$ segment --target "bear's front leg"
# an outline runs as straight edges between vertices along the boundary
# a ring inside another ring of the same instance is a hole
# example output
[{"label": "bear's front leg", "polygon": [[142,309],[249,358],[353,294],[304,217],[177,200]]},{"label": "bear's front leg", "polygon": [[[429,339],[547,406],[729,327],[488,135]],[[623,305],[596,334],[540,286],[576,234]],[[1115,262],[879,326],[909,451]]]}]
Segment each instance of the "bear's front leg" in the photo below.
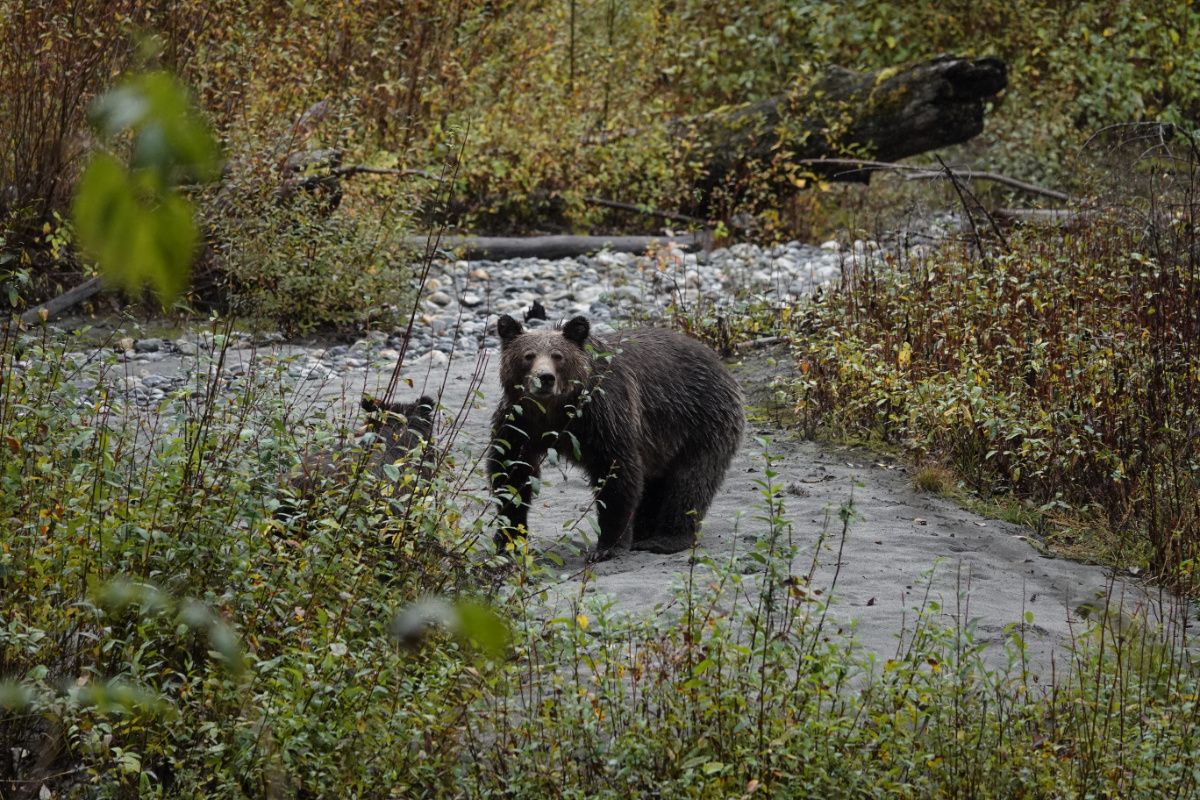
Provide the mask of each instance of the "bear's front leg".
[{"label": "bear's front leg", "polygon": [[534,480],[540,477],[539,459],[522,447],[510,452],[500,444],[494,444],[492,452],[489,456],[487,469],[491,480],[493,496],[499,501],[498,514],[501,519],[494,540],[498,552],[503,553],[510,542],[515,542],[524,537],[527,531],[528,512],[532,498]]},{"label": "bear's front leg", "polygon": [[634,468],[610,474],[604,481],[597,494],[599,535],[596,547],[588,554],[587,563],[595,563],[611,559],[619,552],[630,548],[633,532],[633,518],[642,493],[642,478],[640,470]]}]

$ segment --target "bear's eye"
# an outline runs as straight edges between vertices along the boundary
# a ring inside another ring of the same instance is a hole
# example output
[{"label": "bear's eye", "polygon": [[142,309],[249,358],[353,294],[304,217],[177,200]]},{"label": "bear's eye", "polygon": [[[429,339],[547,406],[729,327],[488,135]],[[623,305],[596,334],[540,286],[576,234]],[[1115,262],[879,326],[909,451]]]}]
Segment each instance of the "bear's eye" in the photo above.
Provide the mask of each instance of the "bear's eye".
[{"label": "bear's eye", "polygon": [[533,361],[535,357],[535,353],[533,351],[529,351],[524,354],[524,360],[528,362]]},{"label": "bear's eye", "polygon": [[552,359],[557,362],[562,360],[564,356],[560,351],[553,351],[551,355]]}]

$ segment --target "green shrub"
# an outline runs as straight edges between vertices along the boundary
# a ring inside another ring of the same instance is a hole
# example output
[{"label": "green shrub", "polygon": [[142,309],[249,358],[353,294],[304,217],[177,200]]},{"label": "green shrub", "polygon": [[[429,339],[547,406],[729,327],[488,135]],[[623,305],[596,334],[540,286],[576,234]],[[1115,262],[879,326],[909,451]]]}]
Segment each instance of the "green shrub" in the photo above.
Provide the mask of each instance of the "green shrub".
[{"label": "green shrub", "polygon": [[404,248],[402,221],[390,213],[378,212],[379,216],[325,216],[314,209],[320,199],[300,200],[294,207],[243,207],[244,215],[223,217],[206,267],[223,288],[219,295],[234,313],[255,319],[271,321],[290,333],[305,333],[317,328],[350,328],[374,322],[385,325],[407,314],[415,297],[414,270],[415,255]]},{"label": "green shrub", "polygon": [[[78,367],[72,344],[10,335],[4,339],[0,442],[13,457],[0,461],[0,516],[9,531],[0,548],[0,744],[14,757],[0,761],[0,779],[18,795],[46,789],[67,797],[403,797],[856,796],[935,797],[1148,796],[1195,792],[1197,674],[1173,643],[1126,614],[1103,612],[1054,686],[1040,687],[1027,677],[1021,635],[1031,616],[1009,627],[1007,668],[988,655],[967,618],[939,628],[940,607],[927,601],[897,658],[866,658],[835,632],[824,602],[838,587],[815,585],[785,516],[783,487],[767,448],[751,525],[758,540],[744,556],[762,567],[753,574],[698,554],[669,613],[621,617],[584,582],[555,617],[541,599],[560,579],[526,562],[511,567],[493,600],[512,619],[513,641],[478,648],[433,630],[413,649],[394,612],[429,594],[469,596],[489,576],[486,564],[463,559],[484,525],[451,476],[434,477],[433,491],[393,494],[369,481],[329,483],[302,521],[272,518],[280,480],[306,435],[268,357],[231,389],[201,382],[144,417],[85,390],[109,363]],[[844,541],[855,514],[849,505],[840,511],[841,528],[820,534],[815,553]],[[207,359],[219,365],[226,340],[219,330]]]},{"label": "green shrub", "polygon": [[[1200,291],[1195,265],[1194,197],[1157,183],[1103,211],[1090,212],[1085,225],[1067,230],[1015,230],[992,256],[951,241],[923,257],[870,259],[850,269],[847,285],[794,314],[762,317],[770,330],[795,331],[796,377],[789,382],[796,420],[809,432],[878,439],[905,447],[918,462],[934,460],[950,468],[983,497],[1015,495],[1048,520],[1069,510],[1077,522],[1068,535],[1092,527],[1091,548],[1113,563],[1151,566],[1165,577],[1195,589],[1194,559],[1200,551],[1200,454],[1197,450],[1200,401],[1194,343],[1200,335],[1193,300]],[[1142,164],[1124,172],[1126,186],[1155,183]]]}]

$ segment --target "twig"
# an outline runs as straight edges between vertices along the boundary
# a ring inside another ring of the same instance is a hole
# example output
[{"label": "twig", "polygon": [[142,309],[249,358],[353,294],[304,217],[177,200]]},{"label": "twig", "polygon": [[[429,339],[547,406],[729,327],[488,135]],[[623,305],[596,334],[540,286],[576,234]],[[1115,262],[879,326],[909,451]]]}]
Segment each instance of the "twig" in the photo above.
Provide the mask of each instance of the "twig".
[{"label": "twig", "polygon": [[740,342],[734,345],[735,350],[747,350],[756,349],[787,341],[785,337],[779,336],[772,336]]},{"label": "twig", "polygon": [[710,226],[710,221],[677,212],[664,211],[659,209],[592,196],[584,196],[583,200],[586,204],[627,211],[644,215],[676,221],[689,223],[707,227]]},{"label": "twig", "polygon": [[960,180],[986,180],[1006,185],[1030,193],[1044,196],[1064,202],[1070,202],[1073,198],[1065,193],[992,172],[972,170],[931,170],[924,166],[858,159],[820,158],[818,159],[802,159],[797,162],[803,165],[816,167],[829,166],[840,166],[854,168],[850,171],[895,171],[911,173],[905,177],[912,180],[945,178],[950,171]]},{"label": "twig", "polygon": [[959,200],[970,227],[975,244],[981,258],[987,263],[987,254],[980,235],[961,183],[955,177],[952,172],[938,156],[938,160],[946,171]]},{"label": "twig", "polygon": [[360,174],[393,175],[403,177],[420,177],[430,179],[438,179],[438,177],[424,170],[414,169],[402,169],[373,167],[362,165],[351,165],[330,170],[327,174],[330,177],[347,177]]},{"label": "twig", "polygon": [[[936,159],[943,168],[951,181],[963,205],[964,211],[971,217],[970,210],[967,204],[968,197],[975,202],[978,208],[983,212],[996,236],[1000,239],[1002,245],[1007,251],[1008,247],[1007,239],[992,216],[974,194],[969,191],[966,187],[944,162],[941,157],[935,155]],[[977,246],[980,248],[980,254],[986,258],[978,232],[972,218],[971,223]]]}]

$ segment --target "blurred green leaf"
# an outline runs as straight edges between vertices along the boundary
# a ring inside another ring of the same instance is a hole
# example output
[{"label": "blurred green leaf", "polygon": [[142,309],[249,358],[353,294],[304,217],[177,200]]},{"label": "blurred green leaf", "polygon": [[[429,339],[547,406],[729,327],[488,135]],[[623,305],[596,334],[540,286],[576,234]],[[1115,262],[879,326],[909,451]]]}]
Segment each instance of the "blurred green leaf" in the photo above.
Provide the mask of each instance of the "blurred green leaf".
[{"label": "blurred green leaf", "polygon": [[489,657],[496,658],[503,656],[510,640],[510,633],[507,623],[494,611],[489,606],[473,601],[460,601],[456,606],[458,621],[458,628],[460,635]]},{"label": "blurred green leaf", "polygon": [[138,191],[130,175],[112,156],[101,154],[95,157],[84,173],[76,193],[73,209],[79,240],[86,251],[94,257],[108,278],[132,294],[149,284],[164,302],[169,302],[186,287],[189,269],[199,239],[190,202],[173,192],[148,196]]},{"label": "blurred green leaf", "polygon": [[218,148],[205,119],[193,109],[187,89],[170,73],[156,71],[133,76],[95,101],[89,113],[93,126],[104,139],[112,140],[128,132],[135,134],[131,164],[134,169],[157,170],[164,179],[211,181],[219,172]]},{"label": "blurred green leaf", "polygon": [[204,119],[192,107],[186,89],[168,72],[152,72],[132,77],[94,102],[90,115],[96,131],[110,142],[129,133],[133,136],[129,169],[110,153],[95,153],[77,186],[73,211],[79,242],[109,280],[133,295],[149,285],[166,305],[187,287],[189,269],[199,241],[192,204],[173,188],[181,181],[208,181],[219,173],[218,147]]},{"label": "blurred green leaf", "polygon": [[0,682],[0,709],[10,713],[21,713],[32,703],[34,696],[32,691],[27,687],[19,683],[9,682]]},{"label": "blurred green leaf", "polygon": [[449,630],[489,657],[495,658],[503,655],[510,641],[511,633],[507,623],[487,605],[476,601],[464,600],[452,604],[441,598],[428,598],[407,606],[396,613],[389,628],[392,636],[404,647],[415,648],[423,642],[433,628],[441,627]]}]

